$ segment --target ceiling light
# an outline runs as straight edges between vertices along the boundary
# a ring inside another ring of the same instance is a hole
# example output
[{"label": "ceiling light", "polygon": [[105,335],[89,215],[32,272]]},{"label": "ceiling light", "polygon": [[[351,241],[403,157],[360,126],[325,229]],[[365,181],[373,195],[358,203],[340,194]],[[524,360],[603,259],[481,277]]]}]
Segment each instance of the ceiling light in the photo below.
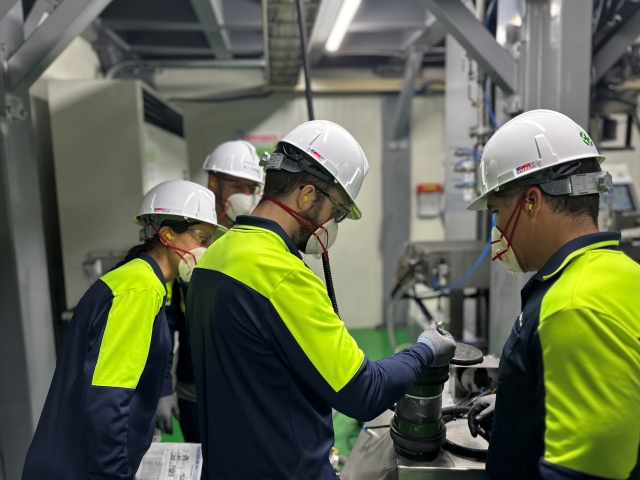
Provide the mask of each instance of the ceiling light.
[{"label": "ceiling light", "polygon": [[338,50],[361,2],[361,0],[344,0],[325,45],[325,49],[329,52],[334,52]]}]

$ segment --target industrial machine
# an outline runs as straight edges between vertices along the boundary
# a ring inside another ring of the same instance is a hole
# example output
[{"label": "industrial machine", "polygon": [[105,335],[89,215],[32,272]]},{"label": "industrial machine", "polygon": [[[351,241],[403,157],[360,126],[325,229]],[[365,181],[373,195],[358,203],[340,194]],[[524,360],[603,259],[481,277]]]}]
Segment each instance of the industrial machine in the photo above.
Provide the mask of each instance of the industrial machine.
[{"label": "industrial machine", "polygon": [[483,458],[486,453],[487,443],[481,438],[471,438],[466,420],[459,421],[459,416],[469,411],[471,403],[442,408],[445,385],[449,377],[450,368],[455,365],[466,366],[480,364],[483,360],[481,352],[472,346],[459,343],[450,366],[431,368],[424,372],[405,397],[396,404],[393,411],[388,410],[363,428],[341,475],[341,480],[468,479],[485,479]]},{"label": "industrial machine", "polygon": [[123,258],[122,254],[138,242],[138,227],[132,221],[143,195],[155,185],[168,180],[189,179],[187,148],[181,113],[167,104],[142,82],[135,80],[92,80],[68,82],[50,82],[48,95],[51,114],[51,129],[59,211],[59,222],[64,278],[64,297],[58,303],[73,309],[95,277],[105,273]]},{"label": "industrial machine", "polygon": [[395,331],[397,323],[397,313],[403,300],[411,300],[418,309],[418,314],[406,316],[406,325],[409,331],[409,338],[416,338],[423,329],[427,327],[434,318],[435,313],[430,311],[425,302],[434,298],[448,298],[447,308],[448,312],[443,319],[454,338],[466,341],[465,333],[470,333],[473,341],[483,348],[487,341],[488,317],[488,295],[490,280],[490,246],[487,241],[459,240],[444,242],[415,242],[407,245],[399,262],[397,283],[392,293],[386,316],[386,325],[393,349],[397,347]]}]

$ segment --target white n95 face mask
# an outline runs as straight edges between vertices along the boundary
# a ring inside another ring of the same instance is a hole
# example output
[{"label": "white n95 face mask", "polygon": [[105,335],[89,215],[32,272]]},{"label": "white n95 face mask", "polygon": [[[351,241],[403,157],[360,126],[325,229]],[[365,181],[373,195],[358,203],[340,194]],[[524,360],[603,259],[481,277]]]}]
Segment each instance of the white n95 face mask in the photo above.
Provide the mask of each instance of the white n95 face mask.
[{"label": "white n95 face mask", "polygon": [[238,215],[249,215],[253,210],[257,204],[258,199],[259,199],[257,195],[238,193],[230,195],[227,199],[228,209],[226,215],[230,220],[235,221]]},{"label": "white n95 face mask", "polygon": [[196,266],[204,254],[208,250],[203,247],[197,247],[182,255],[179,264],[179,275],[181,279],[185,282],[190,282],[191,277]]},{"label": "white n95 face mask", "polygon": [[309,239],[305,248],[305,254],[314,256],[314,258],[318,258],[335,243],[338,233],[338,224],[336,223],[334,218],[332,218],[315,231]]},{"label": "white n95 face mask", "polygon": [[498,227],[494,226],[492,230],[492,240],[491,244],[492,254],[492,261],[498,260],[503,267],[511,274],[523,273],[527,270],[523,269],[517,256],[511,245],[504,234]]}]

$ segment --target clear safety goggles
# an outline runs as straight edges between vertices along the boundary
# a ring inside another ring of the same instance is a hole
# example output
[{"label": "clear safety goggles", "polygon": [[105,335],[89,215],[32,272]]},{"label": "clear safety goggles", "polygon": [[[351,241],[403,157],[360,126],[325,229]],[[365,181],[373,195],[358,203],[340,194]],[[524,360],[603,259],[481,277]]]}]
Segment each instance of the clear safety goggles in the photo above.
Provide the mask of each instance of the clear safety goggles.
[{"label": "clear safety goggles", "polygon": [[214,237],[207,233],[197,229],[188,229],[187,232],[189,232],[200,246],[207,248],[212,245],[214,241]]}]

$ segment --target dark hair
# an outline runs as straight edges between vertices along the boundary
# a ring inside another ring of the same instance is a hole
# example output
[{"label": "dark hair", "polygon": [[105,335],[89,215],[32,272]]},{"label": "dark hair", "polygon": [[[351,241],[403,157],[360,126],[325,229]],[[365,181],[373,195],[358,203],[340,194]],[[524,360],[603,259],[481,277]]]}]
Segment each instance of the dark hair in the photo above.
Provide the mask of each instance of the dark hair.
[{"label": "dark hair", "polygon": [[[154,234],[151,238],[146,239],[143,243],[135,246],[130,249],[124,259],[115,266],[114,269],[118,268],[123,265],[137,258],[143,253],[148,253],[161,245],[158,235]],[[171,228],[175,233],[180,234],[185,233],[194,224],[183,220],[168,220],[170,219],[162,221],[160,228],[167,226]]]},{"label": "dark hair", "polygon": [[[597,225],[600,198],[598,193],[593,194],[576,196],[564,195],[550,195],[541,190],[542,195],[548,205],[553,212],[562,215],[573,218],[589,217]],[[494,193],[495,197],[507,199],[507,204],[515,202],[520,198],[529,187],[527,186],[513,186]],[[594,158],[590,158],[579,161],[579,166],[569,174],[571,175],[600,172],[601,168],[599,162]]]},{"label": "dark hair", "polygon": [[[264,191],[264,195],[272,197],[279,200],[289,195],[297,189],[301,188],[307,185],[312,185],[327,192],[332,185],[313,174],[304,170],[300,172],[295,173],[283,170],[270,170],[266,172]],[[289,153],[294,152],[299,155],[306,155],[301,151],[289,145],[287,150]],[[323,200],[320,195],[316,195],[314,205]],[[284,153],[282,149],[282,144],[274,151],[277,153]],[[267,199],[262,198],[261,203]]]}]

